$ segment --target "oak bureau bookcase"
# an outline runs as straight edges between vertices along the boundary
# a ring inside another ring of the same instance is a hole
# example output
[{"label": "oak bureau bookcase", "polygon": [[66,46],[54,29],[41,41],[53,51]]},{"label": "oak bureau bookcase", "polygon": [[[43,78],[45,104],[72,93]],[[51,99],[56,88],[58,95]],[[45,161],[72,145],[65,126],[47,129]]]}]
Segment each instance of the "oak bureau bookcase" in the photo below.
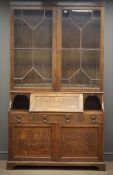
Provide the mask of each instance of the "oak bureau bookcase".
[{"label": "oak bureau bookcase", "polygon": [[104,2],[100,1],[83,2],[77,1],[67,2],[69,1],[56,1],[52,2],[42,1],[17,2],[11,1],[11,38],[10,81],[10,104],[8,120],[9,124],[9,148],[7,168],[12,169],[18,166],[74,166],[95,167],[100,170],[104,170],[105,166],[103,158],[103,137],[104,115],[103,86],[104,47]]}]

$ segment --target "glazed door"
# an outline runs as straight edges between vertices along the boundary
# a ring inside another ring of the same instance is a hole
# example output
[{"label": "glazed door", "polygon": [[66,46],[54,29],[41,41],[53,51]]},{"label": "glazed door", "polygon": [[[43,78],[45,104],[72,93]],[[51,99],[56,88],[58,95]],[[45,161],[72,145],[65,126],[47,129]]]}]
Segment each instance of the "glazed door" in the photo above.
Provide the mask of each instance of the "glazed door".
[{"label": "glazed door", "polygon": [[36,87],[39,89],[51,89],[58,90],[68,88],[66,89],[75,88],[99,88],[102,86],[103,72],[103,25],[103,11],[99,8],[67,8],[52,7],[48,8],[36,8],[30,9],[28,8],[24,9],[22,8],[13,10],[12,19],[14,21],[11,26],[11,35],[12,33],[11,42],[11,83],[12,87],[21,88],[32,88]]},{"label": "glazed door", "polygon": [[54,27],[54,11],[51,9],[43,9],[39,8],[39,9],[35,8],[31,9],[27,8],[25,9],[21,8],[23,9],[16,9],[14,10],[12,15],[14,22],[12,25],[11,29],[12,35],[13,36],[11,40],[11,51],[12,49],[11,60],[12,72],[11,76],[12,82],[10,83],[14,82],[13,86],[17,88],[20,87],[36,87],[41,88],[39,87],[51,88],[52,86],[52,63],[54,55],[53,53],[54,47],[54,31],[53,33]]},{"label": "glazed door", "polygon": [[99,88],[101,82],[102,76],[100,71],[102,67],[101,61],[102,59],[102,49],[101,37],[102,37],[101,33],[102,27],[101,14],[101,10],[97,9],[94,10],[90,8],[89,9],[85,8],[70,8],[72,9],[67,8],[62,10],[62,45],[61,50],[62,48],[62,62],[61,71],[62,69],[61,78],[61,84],[62,88],[66,88],[64,87],[71,88]]}]

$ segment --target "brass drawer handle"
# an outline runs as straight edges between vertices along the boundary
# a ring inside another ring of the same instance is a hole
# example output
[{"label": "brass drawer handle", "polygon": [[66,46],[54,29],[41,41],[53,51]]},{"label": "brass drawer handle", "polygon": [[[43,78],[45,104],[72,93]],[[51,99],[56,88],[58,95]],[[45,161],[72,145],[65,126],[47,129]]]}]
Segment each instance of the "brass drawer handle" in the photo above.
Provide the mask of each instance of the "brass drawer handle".
[{"label": "brass drawer handle", "polygon": [[19,123],[23,122],[22,121],[22,115],[17,115],[16,117],[16,121]]},{"label": "brass drawer handle", "polygon": [[70,122],[71,116],[67,115],[65,116],[66,122]]},{"label": "brass drawer handle", "polygon": [[93,115],[91,117],[91,123],[94,123],[92,124],[96,123],[96,117],[97,116]]},{"label": "brass drawer handle", "polygon": [[48,116],[44,114],[43,116],[42,114],[42,120],[45,124],[46,122],[47,124]]}]

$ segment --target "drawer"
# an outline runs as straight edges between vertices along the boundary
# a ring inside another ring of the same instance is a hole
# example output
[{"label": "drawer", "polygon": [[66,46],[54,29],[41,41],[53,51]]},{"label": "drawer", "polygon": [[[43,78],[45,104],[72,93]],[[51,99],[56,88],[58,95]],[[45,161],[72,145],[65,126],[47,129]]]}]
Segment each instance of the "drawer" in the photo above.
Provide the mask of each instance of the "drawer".
[{"label": "drawer", "polygon": [[103,113],[99,114],[95,113],[97,114],[93,113],[88,114],[90,113],[86,114],[84,114],[84,122],[87,123],[93,123],[91,124],[99,123],[103,123],[103,114],[101,114]]},{"label": "drawer", "polygon": [[29,113],[27,112],[9,112],[9,122],[12,123],[27,123],[29,120]]},{"label": "drawer", "polygon": [[30,116],[30,121],[33,123],[64,123],[62,122],[69,123],[73,123],[82,122],[83,120],[83,114],[81,113],[75,113],[77,114],[73,113],[31,113]]}]

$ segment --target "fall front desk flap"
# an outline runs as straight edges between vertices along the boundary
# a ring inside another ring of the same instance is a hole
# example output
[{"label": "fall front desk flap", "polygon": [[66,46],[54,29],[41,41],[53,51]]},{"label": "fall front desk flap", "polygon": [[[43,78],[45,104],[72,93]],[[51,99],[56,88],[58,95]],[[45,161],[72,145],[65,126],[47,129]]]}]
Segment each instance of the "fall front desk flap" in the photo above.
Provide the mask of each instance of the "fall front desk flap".
[{"label": "fall front desk flap", "polygon": [[49,94],[31,94],[30,99],[30,111],[36,112],[40,111],[39,112],[43,111],[52,112],[83,112],[83,94],[61,94],[55,93],[51,93]]}]

